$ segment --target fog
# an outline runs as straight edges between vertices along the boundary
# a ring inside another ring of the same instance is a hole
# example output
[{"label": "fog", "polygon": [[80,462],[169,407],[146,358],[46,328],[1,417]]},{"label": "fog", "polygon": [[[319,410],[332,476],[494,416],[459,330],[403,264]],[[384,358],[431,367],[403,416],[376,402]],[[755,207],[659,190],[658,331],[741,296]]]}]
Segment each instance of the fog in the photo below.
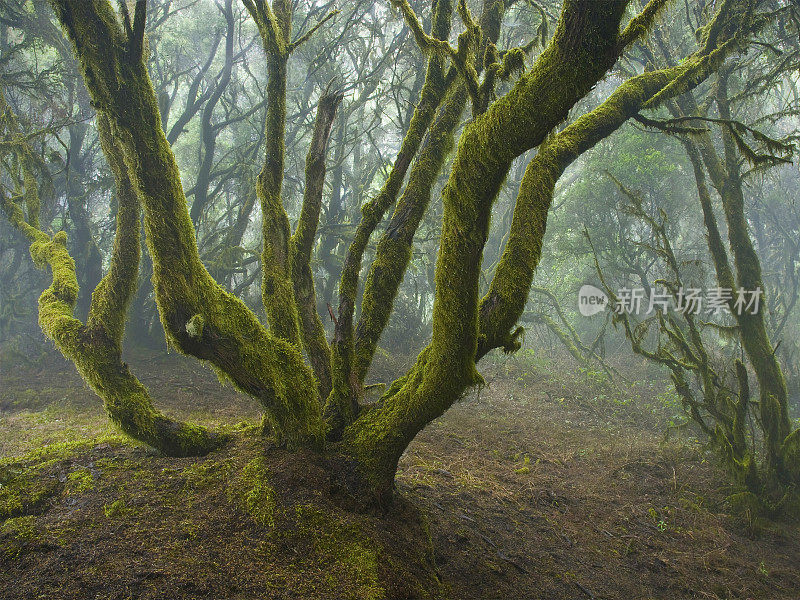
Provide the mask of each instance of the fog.
[{"label": "fog", "polygon": [[[5,0],[0,10],[0,529],[0,597],[273,598],[792,598],[800,586],[797,545],[800,508],[800,193],[798,72],[800,9],[789,0],[138,0]],[[91,592],[63,577],[53,565],[77,572]],[[139,564],[136,548],[156,557],[156,567]],[[110,560],[107,581],[95,581],[101,560]]]}]

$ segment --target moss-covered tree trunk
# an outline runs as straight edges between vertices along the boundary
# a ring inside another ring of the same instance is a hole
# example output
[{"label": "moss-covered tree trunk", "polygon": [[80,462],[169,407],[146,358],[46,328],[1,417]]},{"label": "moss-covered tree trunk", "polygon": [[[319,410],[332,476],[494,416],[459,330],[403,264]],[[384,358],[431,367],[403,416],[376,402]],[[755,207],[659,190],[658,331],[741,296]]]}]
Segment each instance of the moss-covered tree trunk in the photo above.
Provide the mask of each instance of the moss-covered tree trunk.
[{"label": "moss-covered tree trunk", "polygon": [[281,193],[284,174],[287,67],[289,56],[287,46],[290,42],[291,28],[291,2],[281,0],[275,3],[274,13],[269,23],[259,24],[267,55],[268,82],[267,87],[267,112],[265,124],[266,157],[257,181],[257,192],[262,210],[262,234],[263,238],[262,267],[263,271],[262,298],[267,314],[268,325],[271,333],[299,346],[300,336],[297,309],[294,298],[291,268],[290,245],[291,232],[288,217],[284,209]]},{"label": "moss-covered tree trunk", "polygon": [[[784,376],[768,333],[765,319],[766,303],[761,264],[752,241],[745,212],[744,193],[740,168],[740,156],[729,128],[722,127],[723,157],[717,152],[710,134],[705,132],[683,143],[694,170],[709,245],[719,286],[733,290],[730,308],[738,326],[743,348],[752,367],[759,385],[759,406],[761,421],[764,427],[768,469],[783,480],[791,479],[791,468],[786,463],[786,451],[783,447],[792,429],[788,414],[788,395]],[[728,234],[729,247],[733,258],[734,270],[730,265],[715,216],[711,198],[705,183],[705,172],[721,198]],[[726,75],[722,73],[718,79],[717,105],[722,119],[730,122],[731,115],[727,97]],[[743,310],[736,305],[739,289],[749,293],[761,291],[759,311]],[[697,104],[688,96],[672,109],[676,116],[699,116]]]},{"label": "moss-covered tree trunk", "polygon": [[[390,320],[393,303],[412,256],[414,237],[430,201],[434,185],[454,145],[454,135],[470,96],[466,84],[459,80],[449,91],[438,109],[409,174],[408,181],[385,231],[378,242],[375,258],[366,277],[359,320],[355,330],[353,374],[351,378],[362,387],[381,335]],[[480,22],[482,38],[477,44],[475,63],[476,73],[483,69],[483,58],[488,46],[497,42],[505,6],[503,1],[487,0],[484,4]]]},{"label": "moss-covered tree trunk", "polygon": [[553,127],[565,118],[570,108],[589,91],[613,64],[618,56],[619,26],[627,2],[597,2],[567,1],[564,6],[561,20],[553,38],[532,69],[523,75],[511,90],[468,124],[460,138],[451,173],[442,195],[444,208],[441,241],[436,268],[436,294],[433,311],[433,335],[431,343],[420,355],[410,372],[393,384],[377,405],[364,412],[344,431],[343,445],[365,470],[376,492],[381,495],[391,488],[398,460],[408,444],[425,425],[445,412],[468,387],[482,381],[474,365],[478,343],[478,286],[483,248],[487,237],[491,209],[513,160],[529,148],[538,146]]},{"label": "moss-covered tree trunk", "polygon": [[[53,341],[64,356],[73,361],[78,371],[103,401],[108,416],[122,431],[170,455],[179,456],[205,454],[219,445],[223,440],[200,427],[172,420],[156,410],[147,390],[131,372],[121,357],[123,335],[128,304],[135,290],[139,261],[139,203],[124,165],[120,148],[110,134],[107,120],[100,116],[98,120],[98,133],[116,182],[117,192],[117,227],[109,271],[92,292],[86,325],[74,316],[79,294],[75,263],[68,252],[66,234],[60,232],[51,237],[39,228],[37,215],[39,204],[36,180],[23,159],[27,218],[24,209],[0,187],[0,203],[10,222],[26,236],[30,243],[31,255],[37,265],[49,267],[52,273],[52,285],[39,298],[39,323],[45,335]],[[16,124],[13,114],[0,93],[0,109],[7,124]],[[21,156],[31,151],[26,142],[15,140],[17,129],[12,126],[10,132]]]},{"label": "moss-covered tree trunk", "polygon": [[240,389],[260,400],[276,433],[291,445],[321,446],[323,429],[312,370],[304,363],[298,346],[267,331],[245,304],[215,283],[200,260],[193,229],[174,156],[162,129],[158,107],[143,59],[145,2],[137,2],[135,20],[125,18],[121,24],[111,4],[105,0],[81,1],[59,0],[52,3],[58,17],[75,47],[89,92],[94,104],[108,121],[112,134],[123,148],[124,159],[136,193],[143,205],[147,246],[153,261],[153,283],[160,316],[170,344],[181,351],[211,363]]},{"label": "moss-covered tree trunk", "polygon": [[[736,12],[724,14],[728,25],[713,29],[714,38],[679,66],[631,78],[597,109],[579,118],[557,135],[552,132],[652,22],[665,0],[654,0],[621,31],[628,0],[566,0],[554,36],[532,66],[525,70],[520,48],[500,54],[492,44],[481,45],[481,31],[462,0],[456,7],[466,28],[456,49],[448,44],[452,6],[450,0],[433,0],[432,31],[426,34],[406,0],[393,0],[430,56],[425,82],[398,155],[382,190],[365,205],[342,271],[337,328],[329,350],[316,311],[309,262],[317,229],[324,178],[324,154],[337,101],[322,99],[307,164],[307,181],[300,222],[293,237],[281,197],[283,172],[287,63],[293,51],[310,33],[292,41],[290,0],[243,0],[260,32],[267,57],[268,75],[265,160],[256,185],[264,219],[263,295],[269,331],[242,302],[219,286],[202,265],[176,163],[165,134],[143,56],[145,1],[139,0],[132,20],[124,9],[120,20],[108,0],[50,0],[73,45],[94,105],[120,149],[133,189],[144,210],[147,247],[152,260],[155,295],[169,343],[182,352],[207,361],[242,390],[260,400],[274,432],[289,445],[323,449],[346,460],[346,479],[365,486],[366,497],[384,500],[391,492],[398,459],[417,433],[451,406],[468,387],[481,381],[475,362],[493,347],[515,348],[520,316],[541,251],[546,218],[556,180],[570,162],[638,112],[690,88],[716,68],[727,53],[738,45]],[[378,403],[363,408],[358,402],[364,375],[388,314],[379,302],[391,303],[408,260],[411,242],[466,100],[472,100],[473,116],[461,135],[442,200],[444,208],[440,246],[436,263],[432,340],[407,374],[394,382]],[[535,146],[540,150],[523,177],[508,243],[487,297],[480,301],[478,284],[492,208],[514,159]],[[415,157],[417,161],[370,273],[359,340],[353,322],[362,258],[372,233],[397,198]],[[510,75],[515,69],[522,72],[507,94],[490,103],[495,78]],[[486,13],[499,17],[505,3],[489,0]],[[476,66],[485,65],[486,75],[481,83]],[[741,5],[728,1],[720,11]],[[320,400],[330,388],[324,408]],[[303,347],[312,367],[302,358]]]},{"label": "moss-covered tree trunk", "polygon": [[317,310],[316,292],[310,265],[322,204],[323,189],[326,171],[326,151],[333,123],[342,94],[326,94],[320,99],[311,142],[306,160],[304,196],[300,219],[290,244],[292,277],[300,327],[304,348],[318,380],[320,400],[326,399],[332,390],[331,353],[320,316]]},{"label": "moss-covered tree trunk", "polygon": [[[347,252],[340,279],[338,317],[332,342],[332,390],[326,401],[325,413],[330,425],[331,437],[335,439],[339,437],[343,428],[358,416],[362,383],[356,374],[354,331],[354,319],[359,278],[363,256],[372,234],[399,194],[405,177],[441,102],[453,80],[446,77],[446,59],[435,53],[429,59],[424,83],[407,131],[391,170],[379,193],[361,208],[361,218]],[[434,0],[432,8],[432,25],[431,34],[435,39],[444,40],[449,36],[453,7],[452,0]]]}]

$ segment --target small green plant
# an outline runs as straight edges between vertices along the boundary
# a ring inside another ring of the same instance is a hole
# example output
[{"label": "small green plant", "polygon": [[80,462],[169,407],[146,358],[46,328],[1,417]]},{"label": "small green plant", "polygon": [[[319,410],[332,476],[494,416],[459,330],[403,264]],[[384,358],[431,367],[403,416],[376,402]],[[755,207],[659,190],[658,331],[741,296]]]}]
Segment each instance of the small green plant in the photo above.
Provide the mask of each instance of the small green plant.
[{"label": "small green plant", "polygon": [[[664,532],[668,529],[667,523],[661,513],[656,509],[651,507],[647,510],[650,517],[654,523],[656,528],[660,532]],[[669,509],[665,506],[664,511],[666,511]]]},{"label": "small green plant", "polygon": [[[514,470],[515,473],[521,475],[530,473],[530,458],[527,454],[522,457],[522,466]],[[518,453],[515,457],[515,460],[519,460],[520,455]]]},{"label": "small green plant", "polygon": [[608,384],[610,380],[607,374],[603,371],[585,367],[579,367],[578,371],[586,382],[590,385],[595,386],[602,386]]}]

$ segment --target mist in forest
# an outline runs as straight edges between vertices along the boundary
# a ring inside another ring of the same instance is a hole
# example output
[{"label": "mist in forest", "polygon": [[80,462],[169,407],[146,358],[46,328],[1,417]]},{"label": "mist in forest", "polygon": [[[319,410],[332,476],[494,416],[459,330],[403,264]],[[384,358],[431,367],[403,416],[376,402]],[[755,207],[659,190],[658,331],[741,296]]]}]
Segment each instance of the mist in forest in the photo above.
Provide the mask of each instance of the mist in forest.
[{"label": "mist in forest", "polygon": [[3,0],[0,17],[0,598],[238,598],[794,599],[800,582],[800,3],[787,0]]}]

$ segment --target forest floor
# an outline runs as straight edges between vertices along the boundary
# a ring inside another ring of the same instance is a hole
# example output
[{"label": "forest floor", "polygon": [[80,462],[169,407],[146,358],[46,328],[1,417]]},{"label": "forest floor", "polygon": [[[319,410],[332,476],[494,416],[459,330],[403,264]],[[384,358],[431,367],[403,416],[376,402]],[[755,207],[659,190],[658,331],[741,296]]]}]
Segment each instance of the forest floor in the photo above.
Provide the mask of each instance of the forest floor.
[{"label": "forest floor", "polygon": [[[397,487],[404,500],[393,516],[355,515],[307,491],[321,486],[322,470],[312,458],[302,462],[276,448],[265,454],[254,431],[260,412],[253,400],[219,384],[211,370],[175,355],[135,354],[129,362],[168,414],[239,432],[233,445],[202,459],[167,459],[121,438],[108,424],[98,399],[64,361],[51,355],[40,362],[0,364],[0,598],[222,599],[419,597],[419,589],[436,587],[426,566],[434,562],[446,596],[455,599],[800,599],[800,527],[785,523],[771,527],[729,514],[725,499],[731,492],[711,456],[687,433],[664,434],[679,411],[667,383],[642,371],[639,383],[611,385],[602,373],[579,370],[573,363],[524,354],[480,366],[490,385],[464,399],[420,434],[401,461]],[[265,461],[272,488],[246,482],[248,467]],[[255,500],[267,507],[256,524],[240,507]],[[426,535],[419,522],[427,523],[433,546],[432,558],[418,542]],[[386,377],[402,365],[379,365],[375,375]]]}]

